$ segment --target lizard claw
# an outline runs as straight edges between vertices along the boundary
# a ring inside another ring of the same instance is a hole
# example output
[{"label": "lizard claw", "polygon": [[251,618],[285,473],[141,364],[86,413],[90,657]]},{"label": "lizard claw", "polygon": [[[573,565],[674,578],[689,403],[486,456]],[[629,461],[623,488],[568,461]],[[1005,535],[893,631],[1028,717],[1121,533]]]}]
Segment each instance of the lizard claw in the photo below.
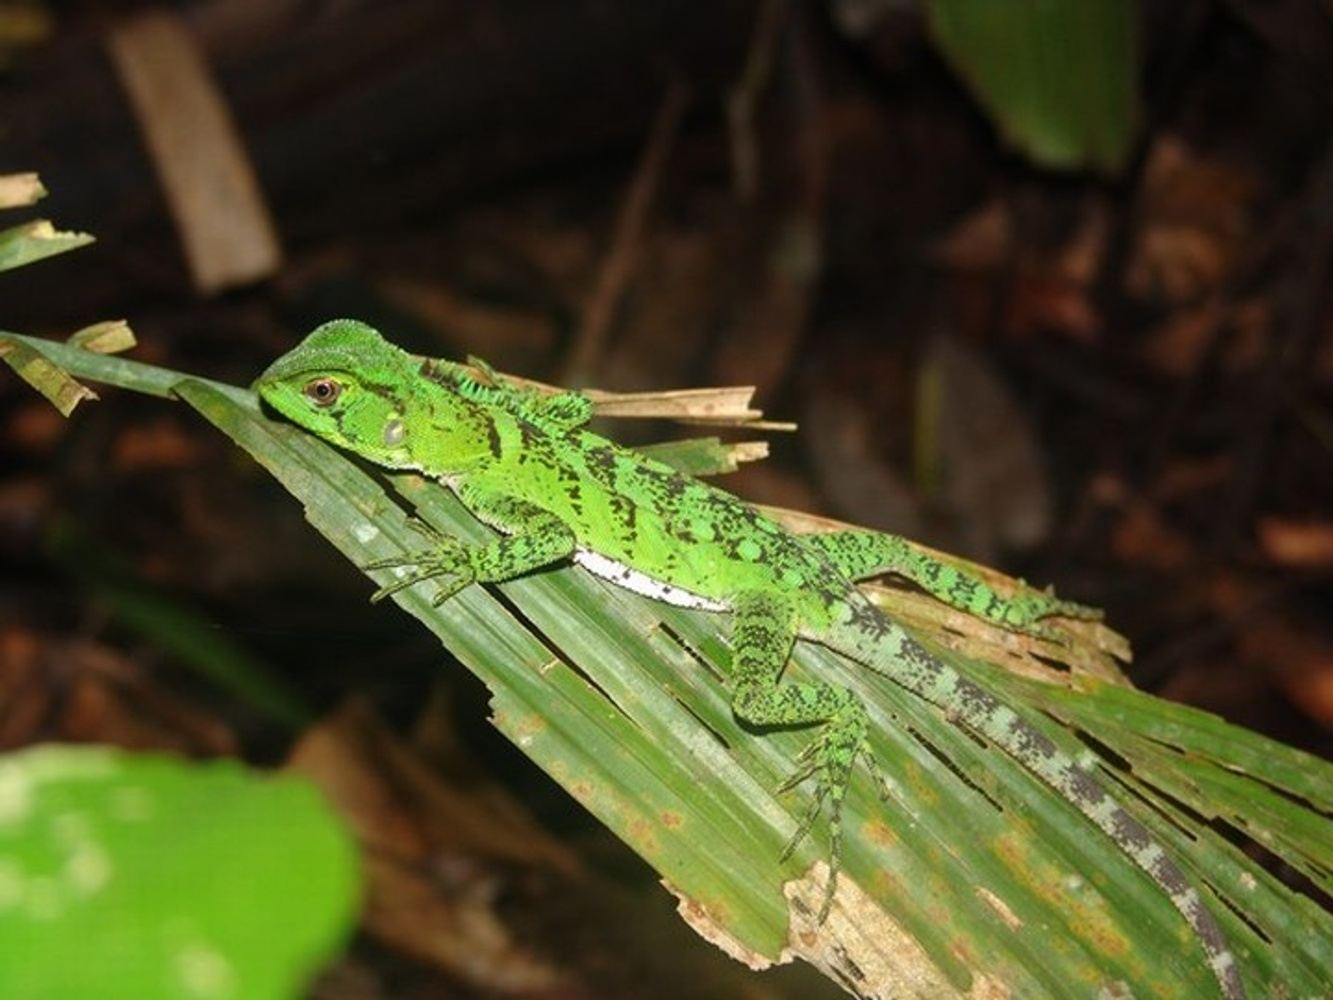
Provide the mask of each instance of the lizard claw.
[{"label": "lizard claw", "polygon": [[455,571],[454,567],[467,564],[466,547],[452,539],[441,538],[441,544],[434,548],[379,559],[363,564],[362,570],[374,570],[394,568],[405,566],[420,566],[426,569],[434,569],[443,567],[445,572]]},{"label": "lizard claw", "polygon": [[784,847],[779,857],[780,861],[785,862],[792,855],[796,848],[813,827],[823,809],[824,802],[830,789],[825,782],[821,782],[814,795],[812,802],[807,808],[798,824],[797,828]]},{"label": "lizard claw", "polygon": [[370,603],[377,603],[392,595],[424,581],[444,577],[453,577],[432,600],[433,606],[438,606],[473,581],[475,574],[468,557],[468,549],[456,540],[442,534],[429,524],[415,519],[406,522],[415,530],[426,535],[435,543],[433,548],[372,561],[361,567],[367,571],[416,566],[417,571],[381,587],[372,594]]},{"label": "lizard claw", "polygon": [[817,920],[822,925],[828,917],[835,894],[838,875],[841,869],[842,835],[842,806],[856,761],[864,761],[881,798],[888,798],[888,786],[870,751],[867,739],[868,719],[860,703],[854,703],[839,716],[827,723],[821,733],[804,748],[798,757],[799,767],[780,787],[780,791],[788,791],[813,776],[818,776],[812,801],[803,814],[793,834],[782,851],[781,860],[787,860],[814,826],[827,804],[830,844],[828,859],[829,874]]},{"label": "lizard claw", "polygon": [[[425,581],[452,574],[456,578],[441,586],[439,592],[431,599],[432,606],[438,607],[464,587],[471,583],[473,578],[471,572],[461,572],[451,567],[428,567],[420,571],[381,587],[370,596],[370,603],[377,603],[392,595]],[[388,568],[382,565],[366,565],[366,569]],[[392,563],[391,565],[409,565],[410,561]]]},{"label": "lizard claw", "polygon": [[447,547],[453,545],[459,545],[455,539],[444,533],[427,521],[418,516],[410,516],[405,520],[408,528],[424,536],[437,547]]}]

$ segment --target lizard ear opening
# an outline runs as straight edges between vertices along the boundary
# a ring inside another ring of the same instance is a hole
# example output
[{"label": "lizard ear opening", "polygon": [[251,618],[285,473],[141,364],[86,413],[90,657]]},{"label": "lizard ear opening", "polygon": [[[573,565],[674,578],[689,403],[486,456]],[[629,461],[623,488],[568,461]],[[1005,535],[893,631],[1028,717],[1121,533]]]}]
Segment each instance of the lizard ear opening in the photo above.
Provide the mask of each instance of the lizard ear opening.
[{"label": "lizard ear opening", "polygon": [[324,377],[311,380],[304,388],[304,394],[318,406],[327,407],[336,401],[342,392],[343,386],[333,379]]}]

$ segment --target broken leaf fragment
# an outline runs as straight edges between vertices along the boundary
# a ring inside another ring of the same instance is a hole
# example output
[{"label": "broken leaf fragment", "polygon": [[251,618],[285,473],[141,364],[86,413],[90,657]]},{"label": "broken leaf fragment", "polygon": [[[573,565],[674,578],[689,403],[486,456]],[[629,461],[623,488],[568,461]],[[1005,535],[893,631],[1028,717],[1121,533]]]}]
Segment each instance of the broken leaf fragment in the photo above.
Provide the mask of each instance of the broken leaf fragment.
[{"label": "broken leaf fragment", "polygon": [[87,233],[56,230],[49,220],[39,219],[0,231],[0,271],[12,269],[92,243],[95,237]]},{"label": "broken leaf fragment", "polygon": [[69,337],[67,343],[72,346],[100,354],[120,353],[136,346],[137,340],[127,321],[120,319],[99,322],[80,329]]},{"label": "broken leaf fragment", "polygon": [[0,357],[25,381],[40,393],[64,416],[68,417],[83,399],[98,399],[95,392],[77,381],[62,368],[50,361],[39,351],[27,343],[12,337],[0,336]]},{"label": "broken leaf fragment", "polygon": [[19,173],[0,175],[0,209],[20,207],[30,205],[46,196],[48,192],[35,172]]}]

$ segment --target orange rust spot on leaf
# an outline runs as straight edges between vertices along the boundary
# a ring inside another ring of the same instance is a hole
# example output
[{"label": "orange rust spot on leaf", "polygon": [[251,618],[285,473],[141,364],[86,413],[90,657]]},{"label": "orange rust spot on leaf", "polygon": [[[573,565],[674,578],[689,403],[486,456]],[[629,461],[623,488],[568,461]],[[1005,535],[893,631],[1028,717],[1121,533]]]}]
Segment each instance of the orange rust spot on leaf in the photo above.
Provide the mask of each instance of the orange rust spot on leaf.
[{"label": "orange rust spot on leaf", "polygon": [[732,909],[725,899],[711,896],[701,899],[687,897],[667,879],[662,883],[679,901],[678,912],[682,919],[702,937],[735,959],[756,970],[762,970],[774,964],[772,959],[752,950],[737,940],[725,929],[733,919]]},{"label": "orange rust spot on leaf", "polygon": [[1130,953],[1129,942],[1118,928],[1098,910],[1087,906],[1080,906],[1076,908],[1077,917],[1082,934],[1096,943],[1098,951],[1109,956],[1123,958]]},{"label": "orange rust spot on leaf", "polygon": [[959,963],[971,968],[976,966],[976,957],[968,939],[964,937],[955,937],[950,939],[949,952]]},{"label": "orange rust spot on leaf", "polygon": [[1017,838],[1005,832],[993,841],[993,846],[997,855],[1002,859],[1011,870],[1030,875],[1028,843],[1022,838]]},{"label": "orange rust spot on leaf", "polygon": [[872,875],[872,882],[875,888],[875,895],[883,900],[892,900],[902,897],[904,893],[902,881],[888,869],[878,869]]},{"label": "orange rust spot on leaf", "polygon": [[993,844],[996,853],[1008,868],[1036,895],[1058,912],[1063,914],[1072,933],[1082,940],[1091,944],[1099,954],[1120,960],[1134,960],[1130,941],[1107,908],[1100,896],[1082,891],[1089,883],[1080,874],[1044,862],[1033,854],[1022,838],[1007,834],[996,838]]},{"label": "orange rust spot on leaf", "polygon": [[395,485],[404,492],[419,492],[426,488],[428,483],[433,483],[434,481],[418,475],[406,475]]},{"label": "orange rust spot on leaf", "polygon": [[650,856],[656,855],[660,848],[657,840],[655,827],[648,821],[641,817],[636,817],[628,823],[627,834],[637,847]]},{"label": "orange rust spot on leaf", "polygon": [[669,810],[664,810],[659,815],[659,819],[663,826],[672,830],[678,829],[684,825],[684,817],[677,812]]},{"label": "orange rust spot on leaf", "polygon": [[525,740],[529,740],[545,731],[548,727],[546,720],[534,713],[529,713],[518,719],[512,728],[511,736],[513,740],[521,745]]},{"label": "orange rust spot on leaf", "polygon": [[926,780],[923,772],[919,766],[912,764],[907,766],[905,776],[907,781],[920,801],[925,805],[931,807],[937,806],[939,802],[939,796],[930,781]]},{"label": "orange rust spot on leaf", "polygon": [[862,824],[861,834],[864,839],[886,848],[895,846],[898,841],[898,837],[892,828],[880,818],[873,818]]}]

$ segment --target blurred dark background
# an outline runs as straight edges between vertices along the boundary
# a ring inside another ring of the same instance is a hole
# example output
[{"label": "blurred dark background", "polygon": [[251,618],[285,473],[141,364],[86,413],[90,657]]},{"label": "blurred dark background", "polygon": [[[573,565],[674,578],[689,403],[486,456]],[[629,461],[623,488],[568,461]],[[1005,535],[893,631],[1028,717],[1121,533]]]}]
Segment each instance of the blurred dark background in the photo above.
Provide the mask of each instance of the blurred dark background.
[{"label": "blurred dark background", "polygon": [[[903,533],[1103,607],[1135,647],[1134,682],[1326,756],[1333,745],[1333,337],[1333,7],[1320,0],[1195,0],[1143,5],[1126,46],[1128,111],[1084,100],[1080,74],[1115,73],[1056,35],[1043,40],[1069,64],[1028,82],[1109,142],[1059,158],[1032,141],[1014,110],[1022,89],[996,97],[947,43],[943,3],[879,0],[809,2],[219,0],[159,7],[84,2],[0,7],[0,173],[38,170],[51,195],[26,214],[97,235],[93,247],[2,276],[4,329],[59,338],[100,319],[128,318],[145,360],[243,384],[325,318],[359,316],[419,353],[483,356],[506,372],[620,390],[753,383],[767,416],[801,425],[723,485],[747,497]],[[0,741],[89,740],[364,774],[364,808],[397,851],[418,851],[432,878],[397,885],[401,895],[319,988],[328,995],[594,994],[681,970],[764,997],[815,989],[806,972],[751,982],[692,942],[645,871],[486,726],[485,692],[400,613],[366,604],[369,583],[304,526],[298,505],[185,408],[112,390],[67,422],[11,376],[0,381]],[[424,911],[469,909],[500,915],[506,946],[479,965],[414,933]],[[426,816],[446,793],[504,824],[530,824],[530,852],[497,849],[494,833],[455,840]],[[293,729],[262,710],[264,686],[277,685],[316,711],[321,722]],[[589,930],[627,893],[640,894],[644,927]],[[585,894],[558,839],[576,842],[604,884]],[[217,662],[192,654],[202,633],[226,647]]]}]

